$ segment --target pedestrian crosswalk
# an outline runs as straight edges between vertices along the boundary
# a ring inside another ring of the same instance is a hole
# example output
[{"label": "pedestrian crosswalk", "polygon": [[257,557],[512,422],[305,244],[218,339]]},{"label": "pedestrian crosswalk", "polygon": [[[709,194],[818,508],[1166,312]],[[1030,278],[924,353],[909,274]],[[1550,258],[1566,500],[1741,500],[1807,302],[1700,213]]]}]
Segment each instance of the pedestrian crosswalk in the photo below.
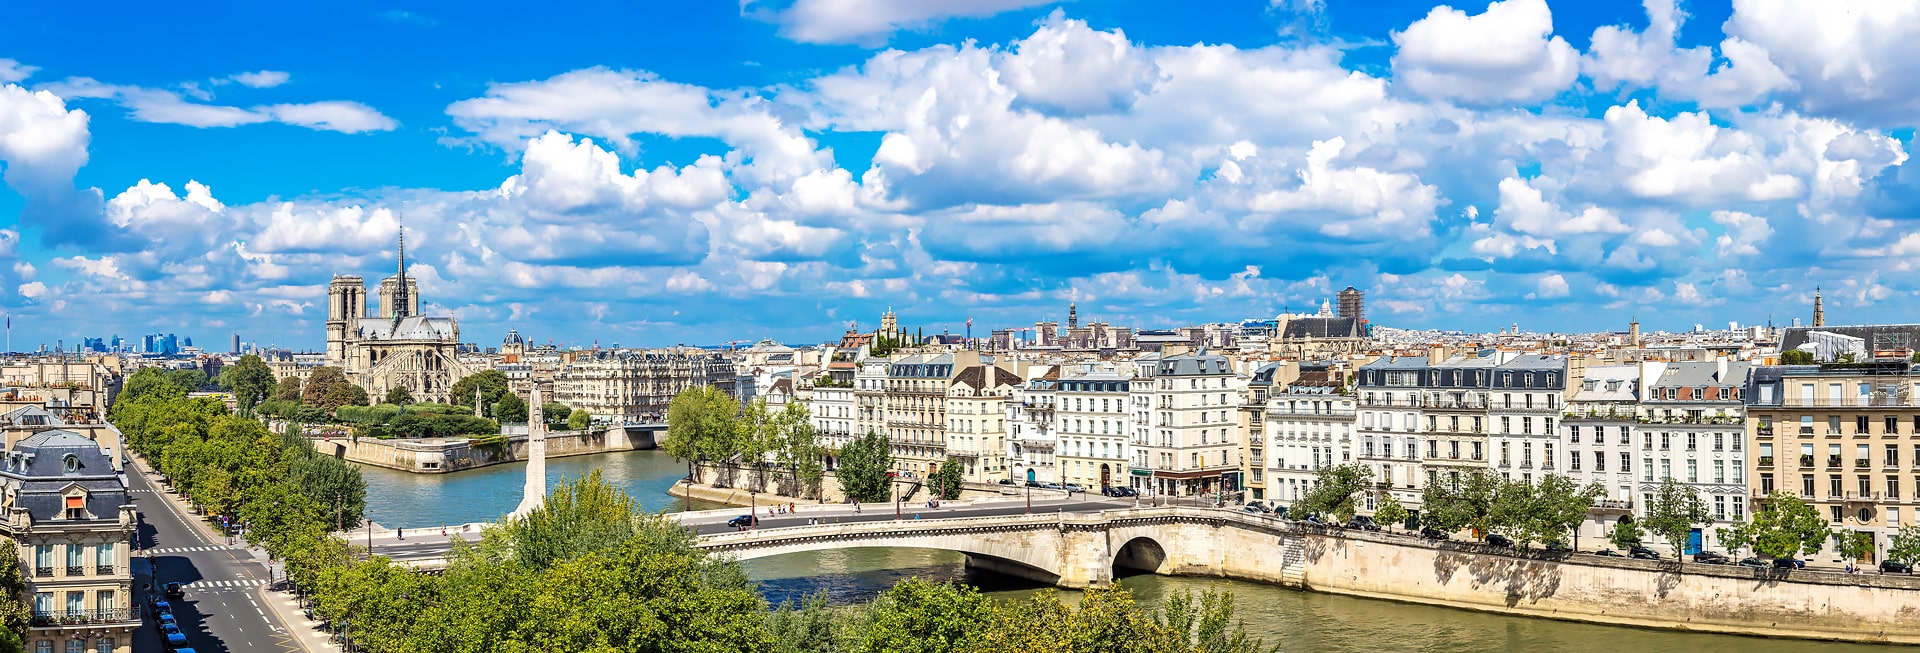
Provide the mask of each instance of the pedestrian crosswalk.
[{"label": "pedestrian crosswalk", "polygon": [[266,581],[259,579],[240,579],[236,580],[204,580],[187,583],[184,587],[189,590],[224,590],[247,589],[264,585]]},{"label": "pedestrian crosswalk", "polygon": [[198,552],[222,550],[227,550],[229,547],[207,546],[199,546],[195,547],[186,547],[158,548],[145,550],[155,555],[159,555],[190,552]]}]

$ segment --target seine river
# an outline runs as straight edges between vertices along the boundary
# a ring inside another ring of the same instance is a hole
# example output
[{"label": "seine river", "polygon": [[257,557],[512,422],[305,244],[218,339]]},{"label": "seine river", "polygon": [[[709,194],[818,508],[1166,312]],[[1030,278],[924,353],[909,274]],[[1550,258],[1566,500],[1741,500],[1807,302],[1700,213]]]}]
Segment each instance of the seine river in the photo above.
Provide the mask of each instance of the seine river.
[{"label": "seine river", "polygon": [[[1880,651],[1882,647],[1669,632],[1523,618],[1295,591],[1261,584],[1143,575],[1122,580],[1146,605],[1156,605],[1170,592],[1199,591],[1216,582],[1234,591],[1240,615],[1249,631],[1290,651],[1434,651],[1440,653],[1566,651],[1616,652],[1759,653]],[[900,579],[912,576],[974,583],[994,596],[1011,599],[1042,589],[1011,578],[968,574],[958,553],[913,549],[842,549],[753,560],[742,563],[774,602],[825,590],[839,603],[865,601]],[[368,486],[368,515],[382,526],[418,528],[498,519],[518,504],[524,481],[524,464],[511,464],[444,475],[420,475],[362,467]],[[626,490],[650,510],[682,511],[686,502],[666,493],[686,468],[657,450],[626,453],[548,460],[549,485],[599,469],[607,481]],[[719,507],[695,501],[694,509]]]}]

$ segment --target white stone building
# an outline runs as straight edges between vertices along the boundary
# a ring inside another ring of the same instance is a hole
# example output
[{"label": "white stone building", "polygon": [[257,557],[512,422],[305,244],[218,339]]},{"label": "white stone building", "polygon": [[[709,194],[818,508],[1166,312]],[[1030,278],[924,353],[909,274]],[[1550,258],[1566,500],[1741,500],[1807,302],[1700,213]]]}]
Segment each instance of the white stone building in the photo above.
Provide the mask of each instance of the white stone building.
[{"label": "white stone building", "polygon": [[1059,447],[1058,462],[1062,481],[1093,491],[1116,485],[1126,485],[1129,466],[1129,420],[1128,399],[1131,380],[1109,368],[1063,375],[1057,385],[1055,431]]}]

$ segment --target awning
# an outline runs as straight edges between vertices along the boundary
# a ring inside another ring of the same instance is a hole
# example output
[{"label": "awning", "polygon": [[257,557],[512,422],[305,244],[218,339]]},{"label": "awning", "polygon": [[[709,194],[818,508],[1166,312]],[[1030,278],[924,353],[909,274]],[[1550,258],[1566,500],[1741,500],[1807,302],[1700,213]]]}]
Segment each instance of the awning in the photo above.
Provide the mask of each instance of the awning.
[{"label": "awning", "polygon": [[65,498],[65,507],[69,509],[84,509],[85,497],[83,496],[69,496]]},{"label": "awning", "polygon": [[1153,475],[1153,471],[1149,469],[1132,469],[1130,473],[1134,476],[1149,477]]}]

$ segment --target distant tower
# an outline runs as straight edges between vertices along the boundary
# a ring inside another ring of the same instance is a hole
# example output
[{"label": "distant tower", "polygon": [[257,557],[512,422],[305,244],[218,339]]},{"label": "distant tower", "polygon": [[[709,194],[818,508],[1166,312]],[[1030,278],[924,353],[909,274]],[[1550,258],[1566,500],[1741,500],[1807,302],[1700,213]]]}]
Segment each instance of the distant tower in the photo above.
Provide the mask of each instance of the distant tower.
[{"label": "distant tower", "polygon": [[1350,286],[1337,293],[1339,317],[1348,318],[1353,318],[1357,320],[1364,320],[1364,292]]},{"label": "distant tower", "polygon": [[1812,321],[1811,326],[1817,328],[1825,325],[1822,294],[1819,287],[1817,285],[1814,299]]},{"label": "distant tower", "polygon": [[327,345],[326,356],[327,365],[342,367],[346,365],[346,345],[349,340],[358,338],[358,321],[366,315],[365,286],[361,277],[335,275],[329,285],[329,305],[326,326]]},{"label": "distant tower", "polygon": [[1631,320],[1628,334],[1630,343],[1637,348],[1641,343],[1640,330],[1640,325],[1635,317]]},{"label": "distant tower", "polygon": [[896,315],[890,307],[883,315],[881,321],[881,325],[878,333],[890,339],[897,339],[899,335]]},{"label": "distant tower", "polygon": [[1070,302],[1069,314],[1067,326],[1069,330],[1077,328],[1077,303]]},{"label": "distant tower", "polygon": [[1318,313],[1318,317],[1333,317],[1333,309],[1330,301],[1324,299]]}]

